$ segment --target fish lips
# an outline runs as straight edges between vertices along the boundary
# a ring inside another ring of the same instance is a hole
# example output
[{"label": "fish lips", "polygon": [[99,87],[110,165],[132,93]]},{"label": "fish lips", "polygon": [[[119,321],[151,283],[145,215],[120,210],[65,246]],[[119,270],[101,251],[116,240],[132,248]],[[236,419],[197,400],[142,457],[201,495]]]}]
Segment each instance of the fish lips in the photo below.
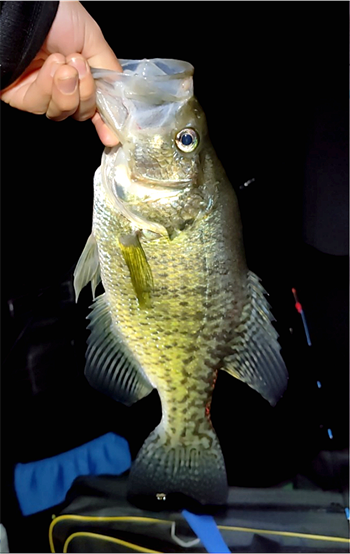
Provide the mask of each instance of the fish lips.
[{"label": "fish lips", "polygon": [[182,107],[193,95],[193,67],[190,63],[174,60],[156,59],[154,60],[122,60],[122,65],[124,72],[118,72],[95,68],[91,70],[96,86],[96,100],[97,108],[103,120],[114,132],[122,144],[139,131],[146,130],[164,130],[172,127],[177,113]]},{"label": "fish lips", "polygon": [[191,185],[192,185],[193,179],[177,180],[172,180],[152,179],[139,173],[132,173],[131,178],[134,181],[139,185],[143,185],[149,189],[158,190],[172,189],[174,191],[182,191]]}]

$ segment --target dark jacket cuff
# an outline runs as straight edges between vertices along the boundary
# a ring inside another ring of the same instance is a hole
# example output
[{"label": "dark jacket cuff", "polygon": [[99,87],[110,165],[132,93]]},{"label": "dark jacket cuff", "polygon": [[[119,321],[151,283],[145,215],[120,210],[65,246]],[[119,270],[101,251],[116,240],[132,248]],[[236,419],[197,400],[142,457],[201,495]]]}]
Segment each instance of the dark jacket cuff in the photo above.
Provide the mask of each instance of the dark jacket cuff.
[{"label": "dark jacket cuff", "polygon": [[0,21],[1,34],[0,47],[1,79],[0,84],[1,91],[15,81],[26,69],[40,49],[45,40],[57,13],[59,1],[7,1],[1,2]]}]

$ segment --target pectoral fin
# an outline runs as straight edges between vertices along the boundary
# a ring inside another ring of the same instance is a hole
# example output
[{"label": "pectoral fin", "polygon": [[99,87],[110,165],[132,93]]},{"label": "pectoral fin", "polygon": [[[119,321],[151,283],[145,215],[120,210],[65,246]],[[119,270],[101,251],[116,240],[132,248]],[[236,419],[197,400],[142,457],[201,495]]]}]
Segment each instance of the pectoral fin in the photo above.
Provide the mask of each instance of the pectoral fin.
[{"label": "pectoral fin", "polygon": [[97,244],[93,234],[91,234],[88,239],[74,271],[74,285],[76,301],[77,302],[81,291],[90,281],[91,283],[93,299],[95,296],[95,291],[101,280],[99,259],[98,254]]},{"label": "pectoral fin", "polygon": [[271,405],[275,405],[286,389],[288,380],[288,373],[280,353],[280,346],[278,342],[278,335],[272,324],[273,319],[268,302],[265,297],[265,292],[259,281],[258,277],[253,273],[249,271],[248,280],[248,301],[242,312],[241,321],[236,331],[236,336],[230,345],[232,353],[224,359],[223,369],[236,378],[246,383],[262,395]]},{"label": "pectoral fin", "polygon": [[141,308],[149,307],[151,302],[151,294],[153,287],[153,279],[152,272],[139,239],[137,235],[127,235],[120,237],[119,242],[122,253],[129,270],[130,271],[131,281],[139,302]]},{"label": "pectoral fin", "polygon": [[128,405],[132,404],[150,393],[153,387],[137,361],[118,335],[113,325],[108,304],[104,293],[95,300],[92,306],[92,311],[88,317],[90,321],[88,328],[91,332],[87,342],[88,346],[86,356],[85,376],[93,387],[116,400]]}]

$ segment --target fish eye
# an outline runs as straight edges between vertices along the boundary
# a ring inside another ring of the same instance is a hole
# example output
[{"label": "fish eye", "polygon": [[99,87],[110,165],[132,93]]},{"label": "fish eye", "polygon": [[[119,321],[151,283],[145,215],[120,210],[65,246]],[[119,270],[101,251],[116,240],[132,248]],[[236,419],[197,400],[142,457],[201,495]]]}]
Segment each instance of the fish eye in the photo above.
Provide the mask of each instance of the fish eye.
[{"label": "fish eye", "polygon": [[180,151],[185,152],[193,152],[197,147],[199,143],[199,139],[198,134],[194,129],[190,128],[186,128],[177,133],[175,140],[177,146]]}]

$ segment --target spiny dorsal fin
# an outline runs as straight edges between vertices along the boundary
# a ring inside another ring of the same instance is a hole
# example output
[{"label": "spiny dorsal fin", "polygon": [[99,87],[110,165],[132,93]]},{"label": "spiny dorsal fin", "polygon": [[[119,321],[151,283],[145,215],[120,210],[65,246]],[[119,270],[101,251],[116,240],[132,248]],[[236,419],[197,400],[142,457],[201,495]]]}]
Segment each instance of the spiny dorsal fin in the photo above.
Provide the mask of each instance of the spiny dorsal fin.
[{"label": "spiny dorsal fin", "polygon": [[86,356],[85,376],[91,385],[98,390],[125,404],[130,405],[152,392],[153,387],[140,366],[117,335],[113,327],[110,311],[105,294],[100,295],[91,306],[92,310],[88,317],[90,321],[88,327],[91,331],[87,342],[88,346]]},{"label": "spiny dorsal fin", "polygon": [[235,337],[230,345],[233,353],[224,359],[223,369],[236,378],[246,383],[262,395],[271,405],[275,405],[286,389],[288,380],[288,373],[280,353],[280,346],[278,342],[278,335],[272,324],[273,319],[268,302],[265,297],[266,292],[260,283],[258,277],[250,271],[248,277],[248,293],[249,299],[243,310],[240,323],[237,328]]},{"label": "spiny dorsal fin", "polygon": [[129,269],[132,283],[134,289],[138,299],[141,308],[149,307],[151,303],[151,294],[153,287],[153,279],[152,272],[141,244],[137,235],[126,235],[119,238],[119,242],[122,254]]},{"label": "spiny dorsal fin", "polygon": [[96,240],[93,234],[91,234],[88,239],[74,271],[74,284],[76,303],[82,289],[91,281],[92,293],[94,299],[95,297],[95,290],[101,280],[99,259],[98,254],[98,250]]}]

